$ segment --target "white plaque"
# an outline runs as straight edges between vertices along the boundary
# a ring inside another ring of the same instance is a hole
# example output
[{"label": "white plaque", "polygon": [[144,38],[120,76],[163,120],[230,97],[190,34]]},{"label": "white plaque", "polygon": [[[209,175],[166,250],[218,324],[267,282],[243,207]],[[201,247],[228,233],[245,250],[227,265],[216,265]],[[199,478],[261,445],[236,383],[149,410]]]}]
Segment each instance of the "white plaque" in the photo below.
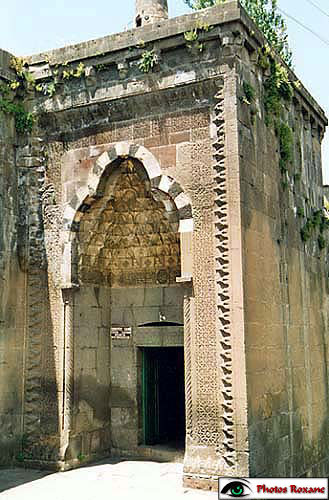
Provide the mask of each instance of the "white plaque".
[{"label": "white plaque", "polygon": [[132,328],[130,327],[125,326],[113,325],[111,328],[111,338],[114,339],[129,339],[131,336]]}]

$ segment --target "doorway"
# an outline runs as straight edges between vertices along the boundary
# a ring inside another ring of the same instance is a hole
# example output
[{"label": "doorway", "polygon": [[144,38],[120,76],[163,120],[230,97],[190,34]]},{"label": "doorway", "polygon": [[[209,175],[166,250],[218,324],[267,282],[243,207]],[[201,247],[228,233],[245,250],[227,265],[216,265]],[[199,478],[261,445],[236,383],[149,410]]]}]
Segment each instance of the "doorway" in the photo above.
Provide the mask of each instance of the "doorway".
[{"label": "doorway", "polygon": [[163,348],[151,347],[142,349],[142,410],[144,445],[166,444],[178,449],[184,447],[185,439],[185,402],[184,379],[184,347],[167,347]]}]

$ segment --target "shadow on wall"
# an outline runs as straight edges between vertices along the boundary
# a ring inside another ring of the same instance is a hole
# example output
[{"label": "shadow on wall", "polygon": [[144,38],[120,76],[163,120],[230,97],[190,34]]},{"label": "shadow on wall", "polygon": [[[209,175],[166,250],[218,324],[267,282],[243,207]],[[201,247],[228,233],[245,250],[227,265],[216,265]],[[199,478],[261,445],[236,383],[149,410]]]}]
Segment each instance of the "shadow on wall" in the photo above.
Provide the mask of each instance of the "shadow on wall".
[{"label": "shadow on wall", "polygon": [[59,430],[60,420],[58,401],[58,393],[61,389],[58,384],[55,361],[55,351],[54,347],[56,335],[56,331],[51,312],[51,303],[54,299],[49,292],[47,263],[44,259],[42,267],[30,264],[27,280],[27,293],[28,297],[27,316],[25,367],[24,424],[21,439],[21,450],[16,458],[18,462],[27,462],[33,460],[44,462],[56,462],[61,459]]},{"label": "shadow on wall", "polygon": [[94,419],[107,425],[108,425],[110,417],[110,391],[109,386],[98,383],[96,378],[90,375],[81,375],[77,381],[77,388],[76,392],[77,396],[77,400],[76,404],[78,409],[82,401],[86,402],[88,406],[92,409]]},{"label": "shadow on wall", "polygon": [[76,397],[73,422],[73,427],[70,434],[69,446],[66,451],[65,458],[66,461],[75,460],[79,460],[82,466],[84,460],[106,455],[110,453],[110,399],[109,386],[98,383],[96,378],[90,375],[81,375],[75,382],[75,391]]},{"label": "shadow on wall", "polygon": [[[18,398],[15,386],[10,393],[10,401],[7,401],[8,410],[4,413],[0,414],[0,467],[6,465],[12,464],[21,451],[21,437],[16,433],[20,426],[20,410],[21,406],[20,402],[20,398]],[[8,373],[9,380],[12,371]]]},{"label": "shadow on wall", "polygon": [[[307,428],[303,427],[300,412],[296,409],[291,416],[287,409],[287,400],[281,395],[266,394],[263,401],[263,410],[256,417],[251,416],[249,429],[250,455],[250,477],[327,477],[329,472],[329,413],[327,408],[319,434],[310,444],[307,438]],[[279,413],[272,416],[272,410]],[[292,420],[292,429],[289,421]],[[295,403],[293,408],[297,408]]]},{"label": "shadow on wall", "polygon": [[[19,454],[21,447],[22,382],[23,352],[24,341],[23,336],[22,320],[24,316],[24,306],[18,307],[24,303],[23,275],[19,269],[18,262],[13,257],[15,253],[15,232],[13,228],[4,228],[4,215],[0,214],[0,221],[0,465],[11,464]],[[7,231],[11,232],[6,241],[5,236]]]}]

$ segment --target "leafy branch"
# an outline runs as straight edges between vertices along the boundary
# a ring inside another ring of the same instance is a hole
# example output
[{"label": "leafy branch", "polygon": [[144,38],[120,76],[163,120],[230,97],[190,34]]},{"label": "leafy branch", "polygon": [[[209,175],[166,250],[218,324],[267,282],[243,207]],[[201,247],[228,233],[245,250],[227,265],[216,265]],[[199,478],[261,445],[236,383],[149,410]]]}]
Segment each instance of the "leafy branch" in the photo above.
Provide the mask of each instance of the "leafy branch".
[{"label": "leafy branch", "polygon": [[203,24],[198,22],[195,27],[195,28],[191,30],[184,33],[184,37],[187,43],[187,47],[190,49],[195,49],[201,52],[202,52],[203,49],[205,45],[198,40],[199,34],[200,32],[205,31],[207,32],[214,27],[207,25],[209,24]]},{"label": "leafy branch", "polygon": [[[252,19],[263,33],[272,49],[276,51],[288,66],[292,68],[292,53],[289,47],[287,31],[287,27],[284,18],[278,13],[277,6],[277,0],[240,0],[241,4],[245,9]],[[197,10],[225,3],[225,0],[183,0],[190,8]]]},{"label": "leafy branch", "polygon": [[158,60],[157,56],[154,51],[155,50],[149,50],[142,53],[141,59],[138,65],[139,68],[142,72],[147,73],[151,71]]},{"label": "leafy branch", "polygon": [[5,114],[13,116],[15,120],[15,128],[18,133],[30,133],[32,130],[34,122],[34,118],[33,114],[25,110],[22,101],[17,99],[12,87],[11,84],[0,83],[0,111]]}]

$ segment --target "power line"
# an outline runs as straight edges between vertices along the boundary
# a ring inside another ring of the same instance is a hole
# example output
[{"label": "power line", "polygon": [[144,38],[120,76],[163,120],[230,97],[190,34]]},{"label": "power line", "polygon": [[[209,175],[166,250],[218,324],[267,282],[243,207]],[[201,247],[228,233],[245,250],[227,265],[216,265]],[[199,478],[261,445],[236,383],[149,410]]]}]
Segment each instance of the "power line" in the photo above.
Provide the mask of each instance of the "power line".
[{"label": "power line", "polygon": [[329,13],[328,13],[325,11],[315,3],[311,0],[305,0],[312,5],[323,14],[329,18]]},{"label": "power line", "polygon": [[313,30],[307,26],[291,15],[285,12],[285,11],[278,7],[278,10],[287,17],[289,18],[302,27],[306,30],[313,34],[316,37],[324,43],[329,46],[329,40],[328,40],[324,38]]}]

